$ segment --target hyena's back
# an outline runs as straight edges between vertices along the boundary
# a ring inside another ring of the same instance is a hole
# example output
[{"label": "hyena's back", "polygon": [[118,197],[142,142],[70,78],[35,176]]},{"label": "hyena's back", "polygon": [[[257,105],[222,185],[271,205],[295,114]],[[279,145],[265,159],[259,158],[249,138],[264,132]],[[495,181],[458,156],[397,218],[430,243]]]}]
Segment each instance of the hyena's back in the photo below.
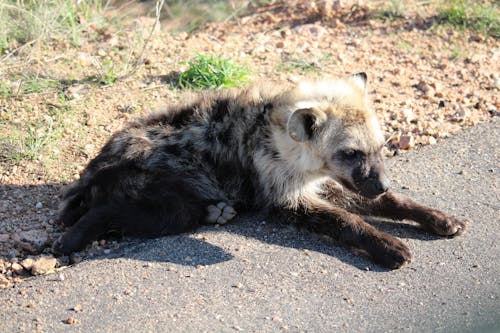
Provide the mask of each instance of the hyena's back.
[{"label": "hyena's back", "polygon": [[261,115],[231,93],[226,92],[203,97],[190,106],[167,111],[133,123],[126,129],[115,134],[103,148],[98,156],[90,162],[79,181],[69,187],[64,194],[59,219],[65,226],[72,227],[55,246],[55,250],[62,253],[69,253],[80,248],[93,239],[111,230],[119,230],[125,234],[137,236],[154,236],[179,233],[199,226],[205,220],[207,206],[221,202],[239,203],[246,206],[253,205],[255,188],[255,170],[245,163],[246,152],[254,137],[265,137],[267,130]]}]

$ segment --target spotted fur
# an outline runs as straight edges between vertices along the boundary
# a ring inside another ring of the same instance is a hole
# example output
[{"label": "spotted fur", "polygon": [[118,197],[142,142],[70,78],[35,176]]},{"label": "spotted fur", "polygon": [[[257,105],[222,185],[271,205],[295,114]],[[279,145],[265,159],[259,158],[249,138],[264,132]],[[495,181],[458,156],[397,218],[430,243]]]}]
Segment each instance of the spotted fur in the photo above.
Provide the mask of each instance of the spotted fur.
[{"label": "spotted fur", "polygon": [[369,106],[366,94],[366,74],[359,73],[347,78],[302,82],[296,85],[256,85],[243,90],[228,90],[203,93],[194,101],[134,122],[112,136],[96,158],[90,162],[78,181],[70,186],[63,196],[60,212],[60,221],[71,229],[53,246],[55,251],[66,254],[81,249],[89,242],[113,230],[134,236],[154,237],[192,230],[203,223],[227,223],[238,211],[265,210],[273,219],[304,226],[367,251],[375,261],[392,268],[398,268],[411,260],[410,252],[401,241],[370,226],[358,214],[369,214],[397,218],[411,218],[441,235],[458,234],[464,230],[465,224],[438,211],[417,204],[407,198],[389,191],[381,155],[383,139],[376,116]]}]

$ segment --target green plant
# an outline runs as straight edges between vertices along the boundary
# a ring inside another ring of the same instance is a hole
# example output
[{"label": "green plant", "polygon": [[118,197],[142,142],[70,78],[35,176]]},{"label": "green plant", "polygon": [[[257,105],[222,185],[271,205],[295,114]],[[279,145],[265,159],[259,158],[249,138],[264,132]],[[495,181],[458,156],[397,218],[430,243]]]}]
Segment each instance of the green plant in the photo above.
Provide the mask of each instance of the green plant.
[{"label": "green plant", "polygon": [[60,88],[60,84],[59,81],[53,79],[40,77],[36,75],[32,74],[26,74],[20,81],[20,85],[18,91],[15,93],[22,94],[40,93],[51,90],[50,91],[56,90]]},{"label": "green plant", "polygon": [[102,25],[104,19],[101,13],[105,6],[106,0],[85,0],[81,1],[67,0],[4,0],[0,2],[0,54],[11,48],[18,47],[23,44],[32,43],[36,41],[42,41],[52,38],[68,38],[74,45],[79,45],[82,34],[89,30],[90,25],[98,26]]},{"label": "green plant", "polygon": [[101,73],[98,82],[105,85],[110,85],[116,82],[118,75],[115,71],[115,67],[114,62],[108,59],[106,59],[102,62],[101,67]]},{"label": "green plant", "polygon": [[404,39],[403,38],[399,38],[398,37],[397,42],[398,47],[406,51],[410,52],[413,48],[412,44]]},{"label": "green plant", "polygon": [[489,35],[500,39],[500,8],[497,2],[488,3],[490,2],[477,3],[477,1],[455,0],[447,1],[439,7],[437,18],[438,23],[448,25],[460,29],[469,29]]},{"label": "green plant", "polygon": [[3,82],[5,81],[0,81],[0,96],[3,97],[7,97],[11,95],[11,90],[8,84],[9,83]]},{"label": "green plant", "polygon": [[401,0],[390,0],[390,4],[389,7],[381,9],[376,15],[380,18],[386,19],[393,20],[404,17],[404,8],[403,1]]},{"label": "green plant", "polygon": [[325,62],[331,59],[331,54],[325,54],[317,59],[310,61],[299,58],[290,57],[281,62],[278,66],[278,70],[285,71],[290,71],[313,72],[321,72],[321,63]]},{"label": "green plant", "polygon": [[208,88],[215,89],[231,87],[237,87],[242,86],[249,81],[248,77],[250,73],[248,69],[237,64],[231,60],[220,57],[199,54],[195,57],[188,61],[189,69],[180,74],[178,81],[179,86],[183,88],[196,89],[201,89]]}]

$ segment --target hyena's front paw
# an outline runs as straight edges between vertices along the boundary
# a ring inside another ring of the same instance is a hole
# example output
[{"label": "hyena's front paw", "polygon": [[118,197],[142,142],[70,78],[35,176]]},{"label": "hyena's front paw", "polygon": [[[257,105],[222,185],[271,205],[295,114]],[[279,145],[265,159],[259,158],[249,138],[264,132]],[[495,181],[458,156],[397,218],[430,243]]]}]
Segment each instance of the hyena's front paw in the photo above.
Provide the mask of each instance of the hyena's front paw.
[{"label": "hyena's front paw", "polygon": [[206,222],[213,224],[217,223],[218,224],[225,224],[235,217],[237,212],[230,206],[224,202],[220,202],[216,205],[208,205],[207,210],[208,214],[206,218]]},{"label": "hyena's front paw", "polygon": [[377,247],[369,252],[373,256],[374,261],[388,268],[393,269],[397,269],[402,267],[411,262],[412,255],[408,247],[404,243],[397,239],[391,236],[383,237],[378,239],[379,243]]},{"label": "hyena's front paw", "polygon": [[444,236],[457,236],[463,233],[466,229],[466,222],[457,219],[440,212],[433,212],[430,217],[428,222],[424,225],[431,231],[439,235]]}]

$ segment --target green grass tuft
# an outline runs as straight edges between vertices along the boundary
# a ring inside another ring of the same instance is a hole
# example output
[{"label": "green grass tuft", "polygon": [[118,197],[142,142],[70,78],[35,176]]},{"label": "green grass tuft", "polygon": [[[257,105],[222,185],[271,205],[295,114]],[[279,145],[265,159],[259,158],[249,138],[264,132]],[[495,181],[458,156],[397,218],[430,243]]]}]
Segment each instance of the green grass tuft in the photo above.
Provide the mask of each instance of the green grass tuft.
[{"label": "green grass tuft", "polygon": [[381,19],[395,20],[396,19],[405,17],[404,12],[404,5],[402,1],[403,0],[390,0],[390,6],[384,8],[377,12],[375,16]]},{"label": "green grass tuft", "polygon": [[482,33],[496,38],[500,38],[500,7],[498,6],[498,2],[489,3],[489,2],[478,3],[477,1],[457,0],[453,0],[451,1],[447,1],[439,8],[438,19],[438,23],[445,24],[460,29],[468,29]]},{"label": "green grass tuft", "polygon": [[320,73],[322,69],[321,64],[330,60],[331,60],[332,55],[328,53],[318,58],[311,61],[305,60],[301,58],[289,57],[278,64],[277,69],[281,71],[290,72],[307,72]]},{"label": "green grass tuft", "polygon": [[214,89],[234,87],[239,87],[245,85],[249,80],[250,71],[246,68],[235,63],[231,60],[220,57],[199,54],[188,62],[189,68],[179,76],[178,83],[180,87],[187,89],[196,89],[196,90],[209,88]]},{"label": "green grass tuft", "polygon": [[100,84],[106,85],[110,85],[114,83],[115,83],[118,78],[118,75],[115,70],[115,65],[112,60],[106,59],[102,62],[101,69],[101,74],[98,80]]},{"label": "green grass tuft", "polygon": [[23,94],[42,93],[42,92],[53,91],[57,90],[61,88],[59,81],[53,79],[40,77],[32,74],[29,74],[21,79],[20,88],[17,93]]},{"label": "green grass tuft", "polygon": [[65,0],[2,0],[0,3],[0,54],[25,44],[37,41],[43,41],[54,38],[69,39],[72,44],[79,45],[84,34],[88,33],[90,25],[98,26],[102,25],[104,18],[99,14],[103,11],[106,0],[87,0],[83,1]]}]

